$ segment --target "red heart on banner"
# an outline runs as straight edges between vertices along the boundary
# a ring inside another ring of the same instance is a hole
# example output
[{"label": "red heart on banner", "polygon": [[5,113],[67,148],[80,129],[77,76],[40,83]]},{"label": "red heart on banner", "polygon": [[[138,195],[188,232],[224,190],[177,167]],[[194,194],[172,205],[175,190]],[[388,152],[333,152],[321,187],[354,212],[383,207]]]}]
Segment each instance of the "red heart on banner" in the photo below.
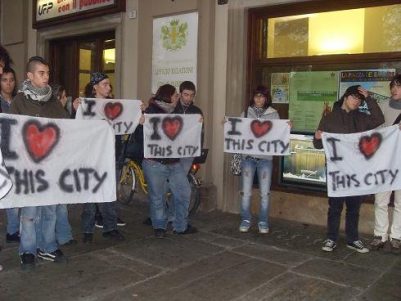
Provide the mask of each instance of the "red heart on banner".
[{"label": "red heart on banner", "polygon": [[366,159],[370,159],[375,153],[379,148],[382,141],[382,135],[378,133],[374,133],[370,136],[363,136],[360,138],[359,145],[360,152],[364,155]]},{"label": "red heart on banner", "polygon": [[109,120],[113,120],[120,116],[123,111],[123,107],[121,103],[119,102],[113,102],[115,103],[110,102],[105,105],[104,110],[105,115]]},{"label": "red heart on banner", "polygon": [[258,120],[253,120],[250,125],[252,131],[256,138],[262,137],[263,136],[271,130],[272,126],[272,122],[268,120],[262,122]]},{"label": "red heart on banner", "polygon": [[183,122],[182,118],[178,116],[174,116],[176,117],[167,117],[163,119],[162,124],[162,128],[166,136],[173,140],[177,137],[181,130],[182,130]]},{"label": "red heart on banner", "polygon": [[33,161],[37,163],[47,157],[58,142],[60,134],[60,130],[56,124],[50,123],[42,126],[37,120],[32,120],[25,123],[23,127],[23,139],[27,150]]}]

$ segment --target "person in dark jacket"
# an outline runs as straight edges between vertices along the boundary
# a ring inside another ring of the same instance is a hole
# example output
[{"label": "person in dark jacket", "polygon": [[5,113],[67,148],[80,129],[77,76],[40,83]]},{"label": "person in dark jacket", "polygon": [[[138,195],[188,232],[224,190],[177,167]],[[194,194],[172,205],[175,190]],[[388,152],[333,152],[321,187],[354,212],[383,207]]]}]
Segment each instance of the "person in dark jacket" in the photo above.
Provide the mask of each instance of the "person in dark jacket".
[{"label": "person in dark jacket", "polygon": [[[315,148],[323,148],[321,137],[323,132],[347,134],[361,132],[373,129],[385,122],[383,114],[375,100],[368,96],[368,91],[359,86],[352,86],[347,89],[342,97],[333,106],[333,110],[323,116],[316,132],[313,141]],[[346,204],[346,223],[345,227],[347,243],[347,247],[361,253],[366,253],[370,251],[364,246],[363,242],[359,239],[358,231],[359,213],[362,199],[361,195],[349,197],[329,197],[328,201],[329,205],[327,227],[327,238],[323,244],[322,250],[328,252],[333,251],[336,247],[336,242],[338,237],[341,215],[344,203]],[[366,101],[370,115],[359,111],[358,109],[363,101]]]},{"label": "person in dark jacket", "polygon": [[[58,262],[64,262],[66,259],[63,253],[58,247],[55,235],[56,213],[56,205],[46,205],[48,206],[25,207],[21,208],[20,225],[20,244],[19,251],[22,269],[35,267],[35,256],[49,261]],[[42,57],[34,56],[29,59],[27,66],[27,73],[28,79],[24,81],[21,91],[16,95],[11,104],[10,113],[14,114],[52,118],[69,118],[59,101],[53,97],[52,90],[48,84],[49,78],[49,65]]]},{"label": "person in dark jacket", "polygon": [[[188,212],[191,190],[186,173],[180,163],[180,158],[154,159],[144,158],[142,165],[146,181],[148,185],[148,194],[149,198],[151,219],[154,230],[155,237],[160,238],[165,237],[167,224],[167,218],[165,196],[166,189],[165,185],[168,180],[168,186],[173,196],[175,211],[175,218],[173,222],[174,233],[179,234],[189,234],[197,232],[197,229],[188,224]],[[178,96],[174,86],[167,84],[160,87],[153,98],[151,98],[148,108],[145,111],[146,114],[170,114],[174,111],[176,103],[175,100]]]}]

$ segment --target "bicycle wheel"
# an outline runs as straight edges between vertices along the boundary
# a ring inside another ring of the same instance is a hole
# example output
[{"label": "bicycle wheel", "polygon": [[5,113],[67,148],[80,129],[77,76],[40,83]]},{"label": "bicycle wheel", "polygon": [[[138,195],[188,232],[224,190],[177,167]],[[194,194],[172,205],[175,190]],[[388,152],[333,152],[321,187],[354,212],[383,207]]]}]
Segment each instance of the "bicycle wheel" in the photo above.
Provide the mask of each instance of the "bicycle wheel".
[{"label": "bicycle wheel", "polygon": [[117,189],[118,191],[118,200],[123,204],[129,204],[133,199],[136,187],[136,176],[133,168],[130,165],[128,161],[123,167],[121,171],[120,181],[119,181]]}]

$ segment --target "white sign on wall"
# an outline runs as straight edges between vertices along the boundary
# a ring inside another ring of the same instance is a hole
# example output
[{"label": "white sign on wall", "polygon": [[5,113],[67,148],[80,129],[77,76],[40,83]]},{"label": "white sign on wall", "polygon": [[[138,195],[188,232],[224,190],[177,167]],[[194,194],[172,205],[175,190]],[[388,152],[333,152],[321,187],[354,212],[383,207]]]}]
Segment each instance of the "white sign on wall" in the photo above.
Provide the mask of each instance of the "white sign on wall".
[{"label": "white sign on wall", "polygon": [[197,64],[198,30],[198,12],[183,14],[153,19],[153,44],[152,67],[152,92],[155,93],[160,86],[166,84],[170,84],[178,88],[182,81],[192,81],[196,86],[197,78]]},{"label": "white sign on wall", "polygon": [[76,13],[105,7],[110,6],[115,4],[116,0],[38,0],[36,10],[36,21],[40,21],[47,20]]}]

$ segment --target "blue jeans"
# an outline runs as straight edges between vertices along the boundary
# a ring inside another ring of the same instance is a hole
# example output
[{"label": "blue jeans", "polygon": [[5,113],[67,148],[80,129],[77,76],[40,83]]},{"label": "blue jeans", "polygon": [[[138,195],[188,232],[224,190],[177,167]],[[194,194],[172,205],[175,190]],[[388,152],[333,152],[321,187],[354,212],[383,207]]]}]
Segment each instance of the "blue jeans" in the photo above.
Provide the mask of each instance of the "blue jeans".
[{"label": "blue jeans", "polygon": [[68,217],[68,209],[66,204],[60,204],[56,206],[56,238],[57,242],[61,245],[66,243],[73,239],[72,234],[72,232]]},{"label": "blue jeans", "polygon": [[[103,219],[103,232],[109,232],[117,229],[117,217],[115,205],[115,201],[111,202],[97,203],[98,207]],[[81,217],[81,225],[83,233],[93,233],[95,224],[96,204],[94,203],[85,203],[83,209]]]},{"label": "blue jeans", "polygon": [[269,199],[271,182],[272,168],[272,160],[255,159],[249,157],[243,159],[241,163],[242,172],[241,175],[241,206],[240,210],[242,220],[246,220],[251,221],[251,214],[250,209],[252,192],[253,182],[255,171],[257,172],[259,183],[260,197],[259,222],[264,223],[268,226],[268,219]]},{"label": "blue jeans", "polygon": [[56,250],[57,246],[55,234],[56,216],[56,205],[48,205],[50,206],[27,207],[23,207],[21,210],[20,225],[20,239],[19,254],[28,253],[36,255],[37,249],[38,248],[45,252],[52,252]]},{"label": "blue jeans", "polygon": [[10,209],[6,209],[7,221],[7,233],[11,235],[17,233],[19,230],[20,225],[19,212],[19,208],[8,208]]},{"label": "blue jeans", "polygon": [[173,223],[174,230],[178,232],[182,232],[186,230],[188,222],[188,209],[191,190],[188,182],[186,173],[179,162],[170,164],[165,164],[152,160],[144,159],[142,163],[145,178],[148,184],[148,192],[150,207],[150,211],[152,223],[154,229],[166,229],[167,222],[167,218],[165,196],[165,184],[168,179],[168,186],[171,192],[175,210],[175,219]]},{"label": "blue jeans", "polygon": [[351,243],[359,239],[358,231],[359,215],[360,208],[362,200],[361,196],[356,196],[352,197],[331,197],[328,199],[329,207],[328,211],[327,232],[327,238],[332,240],[337,241],[339,233],[340,221],[344,203],[346,204],[346,216],[345,227],[346,237],[347,243]]}]

